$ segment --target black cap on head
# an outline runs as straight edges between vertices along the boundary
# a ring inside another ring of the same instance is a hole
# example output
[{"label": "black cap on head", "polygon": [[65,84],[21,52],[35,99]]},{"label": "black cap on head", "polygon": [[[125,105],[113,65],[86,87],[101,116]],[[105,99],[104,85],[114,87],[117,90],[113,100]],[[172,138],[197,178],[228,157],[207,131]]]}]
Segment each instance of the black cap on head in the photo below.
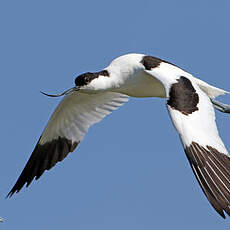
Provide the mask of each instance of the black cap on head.
[{"label": "black cap on head", "polygon": [[99,72],[95,72],[93,73],[89,72],[79,75],[75,80],[75,85],[80,87],[81,86],[87,85],[88,84],[94,79],[99,77],[100,76],[105,76],[109,77],[109,72],[107,70],[103,70]]}]

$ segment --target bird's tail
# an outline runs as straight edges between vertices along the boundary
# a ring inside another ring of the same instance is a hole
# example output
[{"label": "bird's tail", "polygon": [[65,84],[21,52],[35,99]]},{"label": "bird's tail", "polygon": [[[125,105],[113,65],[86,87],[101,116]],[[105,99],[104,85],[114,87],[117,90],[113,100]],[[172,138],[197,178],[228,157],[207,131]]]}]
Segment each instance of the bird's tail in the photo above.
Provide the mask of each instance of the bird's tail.
[{"label": "bird's tail", "polygon": [[213,99],[218,96],[226,94],[230,94],[230,92],[224,90],[213,86],[199,79],[196,79],[197,83],[201,90],[205,92],[211,99]]}]

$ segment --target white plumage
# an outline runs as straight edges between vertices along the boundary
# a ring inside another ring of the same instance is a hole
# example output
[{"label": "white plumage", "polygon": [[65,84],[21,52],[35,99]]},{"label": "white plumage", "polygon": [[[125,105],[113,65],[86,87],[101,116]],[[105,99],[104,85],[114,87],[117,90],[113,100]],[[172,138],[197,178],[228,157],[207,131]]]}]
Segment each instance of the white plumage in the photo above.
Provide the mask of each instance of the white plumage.
[{"label": "white plumage", "polygon": [[117,58],[110,63],[110,65],[100,72],[81,74],[75,80],[75,87],[59,95],[45,95],[52,96],[57,96],[66,95],[54,112],[49,121],[23,171],[8,196],[12,196],[15,192],[19,192],[24,184],[29,185],[34,178],[37,179],[42,175],[44,171],[53,167],[57,162],[62,160],[71,152],[76,148],[83,138],[89,127],[122,105],[127,101],[129,96],[136,97],[157,97],[166,98],[167,106],[173,123],[180,136],[184,149],[194,173],[202,189],[210,202],[217,212],[224,218],[224,211],[230,215],[230,159],[227,151],[222,141],[219,136],[215,121],[214,107],[223,112],[229,112],[229,107],[214,100],[214,97],[228,93],[194,77],[190,74],[176,66],[168,62],[154,57],[141,54],[128,54]]},{"label": "white plumage", "polygon": [[87,94],[79,92],[74,92],[64,98],[62,102],[59,104],[49,122],[43,133],[39,142],[40,144],[44,144],[54,139],[59,137],[63,137],[78,143],[82,140],[89,127],[94,124],[98,122],[111,112],[119,107],[127,101],[128,101],[128,96],[118,93],[110,92],[106,92],[95,94]]}]

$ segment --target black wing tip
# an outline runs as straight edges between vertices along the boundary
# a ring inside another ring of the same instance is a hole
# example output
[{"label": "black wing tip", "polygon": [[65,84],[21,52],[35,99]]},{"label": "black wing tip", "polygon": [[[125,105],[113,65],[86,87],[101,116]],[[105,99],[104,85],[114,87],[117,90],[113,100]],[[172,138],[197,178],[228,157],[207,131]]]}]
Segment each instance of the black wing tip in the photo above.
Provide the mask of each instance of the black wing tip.
[{"label": "black wing tip", "polygon": [[212,206],[219,215],[224,219],[226,219],[225,213],[230,217],[230,157],[220,152],[216,149],[210,146],[204,147],[193,141],[190,145],[185,148],[185,152],[194,173],[204,193]]},{"label": "black wing tip", "polygon": [[14,186],[11,190],[7,195],[5,198],[8,199],[6,198],[11,198],[14,194],[19,192],[21,189],[18,189]]},{"label": "black wing tip", "polygon": [[219,215],[224,219],[226,219],[226,217],[224,213],[225,212],[218,212]]},{"label": "black wing tip", "polygon": [[14,193],[13,191],[10,191],[5,198],[5,199],[10,198],[11,198]]},{"label": "black wing tip", "polygon": [[[224,219],[226,219],[226,217],[225,212],[227,215],[227,217],[230,217],[230,211],[229,206],[227,207],[225,207],[221,210],[216,210],[219,215]],[[214,208],[215,210],[215,207]]]},{"label": "black wing tip", "polygon": [[32,180],[29,182],[26,181],[24,182],[21,181],[21,175],[20,175],[17,181],[13,187],[7,195],[6,198],[11,198],[14,194],[19,192],[23,187],[26,183],[26,187],[28,187],[30,184]]},{"label": "black wing tip", "polygon": [[72,144],[72,141],[62,137],[59,137],[59,138],[44,144],[37,144],[25,167],[22,172],[15,184],[11,190],[7,195],[6,198],[10,198],[14,194],[19,192],[23,187],[26,183],[26,187],[28,187],[34,179],[38,180],[46,170],[49,170],[57,164],[55,163],[62,161],[71,151],[72,153],[79,143],[80,142],[73,142]]},{"label": "black wing tip", "polygon": [[[15,192],[15,191],[10,191],[5,198],[7,199],[12,197]],[[17,193],[18,192],[16,192],[16,193]]]}]

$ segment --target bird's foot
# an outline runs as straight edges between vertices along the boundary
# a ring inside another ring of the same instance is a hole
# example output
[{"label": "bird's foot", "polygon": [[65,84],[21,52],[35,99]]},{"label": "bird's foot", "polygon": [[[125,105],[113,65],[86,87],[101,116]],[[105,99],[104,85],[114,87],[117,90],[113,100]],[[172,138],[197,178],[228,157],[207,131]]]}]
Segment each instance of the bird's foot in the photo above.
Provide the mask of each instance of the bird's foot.
[{"label": "bird's foot", "polygon": [[220,102],[213,99],[211,99],[211,101],[213,104],[214,108],[215,108],[220,111],[224,113],[230,113],[230,105],[225,104]]}]

